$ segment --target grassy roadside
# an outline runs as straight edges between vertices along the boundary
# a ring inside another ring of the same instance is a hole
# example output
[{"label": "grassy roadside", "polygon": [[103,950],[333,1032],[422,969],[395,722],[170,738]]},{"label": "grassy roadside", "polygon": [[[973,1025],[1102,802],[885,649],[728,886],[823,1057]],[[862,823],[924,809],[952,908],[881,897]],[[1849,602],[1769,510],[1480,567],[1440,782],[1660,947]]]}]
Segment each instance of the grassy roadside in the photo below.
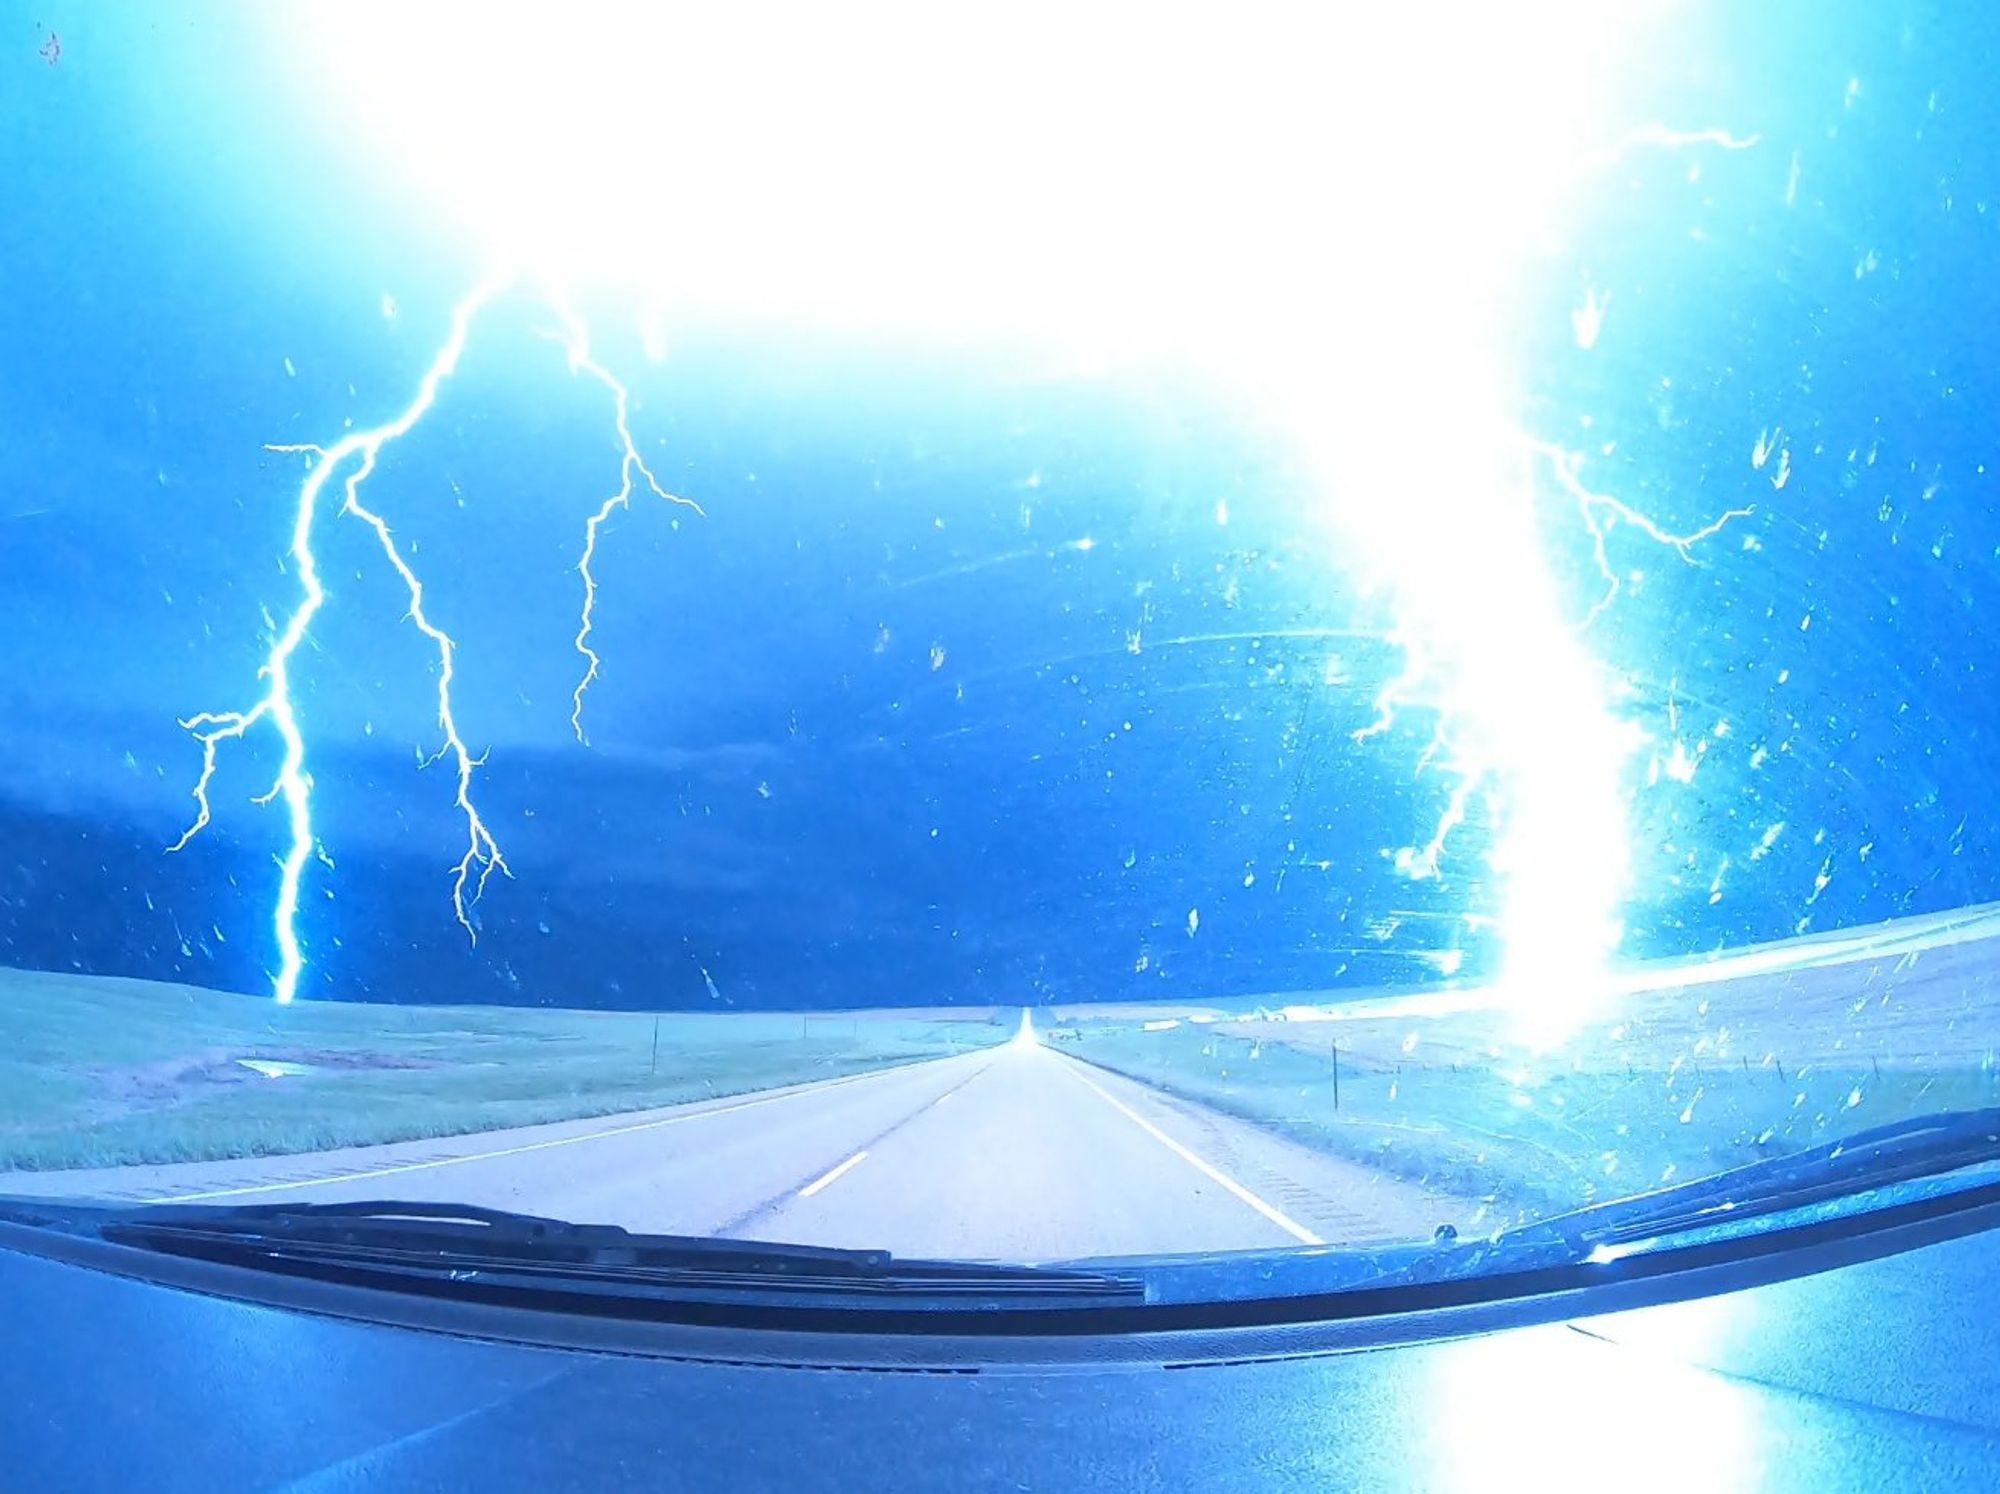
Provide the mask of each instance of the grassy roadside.
[{"label": "grassy roadside", "polygon": [[0,1170],[105,1166],[300,1152],[587,1117],[745,1092],[939,1057],[1005,1040],[1012,1029],[973,1019],[905,1018],[891,1012],[811,1014],[637,1014],[520,1008],[299,1004],[282,1008],[265,999],[164,983],[0,970]]},{"label": "grassy roadside", "polygon": [[1900,1069],[1866,1058],[1821,1055],[1795,1066],[1774,1053],[1757,1059],[1692,1052],[1668,1062],[1582,1065],[1496,1054],[1483,1044],[1438,1042],[1449,1024],[1431,1024],[1409,1053],[1344,1024],[1315,1024],[1273,1039],[1212,1025],[1146,1032],[1136,1025],[1080,1022],[1062,1049],[1074,1055],[1286,1135],[1293,1140],[1456,1195],[1488,1201],[1492,1221],[1571,1208],[1791,1151],[1905,1117],[2000,1102],[2000,1072],[1976,1057]]}]

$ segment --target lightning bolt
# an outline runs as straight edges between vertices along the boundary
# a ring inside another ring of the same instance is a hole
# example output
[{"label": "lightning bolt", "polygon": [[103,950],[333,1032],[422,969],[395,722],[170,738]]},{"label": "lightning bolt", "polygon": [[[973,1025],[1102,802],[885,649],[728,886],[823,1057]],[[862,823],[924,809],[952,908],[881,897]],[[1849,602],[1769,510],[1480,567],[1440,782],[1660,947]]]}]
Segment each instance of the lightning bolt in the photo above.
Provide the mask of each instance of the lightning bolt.
[{"label": "lightning bolt", "polygon": [[1753,516],[1755,505],[1731,508],[1700,528],[1684,534],[1669,532],[1647,515],[1613,496],[1588,489],[1581,480],[1582,456],[1547,443],[1530,443],[1533,451],[1547,460],[1560,486],[1575,502],[1592,542],[1593,563],[1605,587],[1579,627],[1586,631],[1612,606],[1622,587],[1621,579],[1610,565],[1607,547],[1610,529],[1623,522],[1657,545],[1674,551],[1685,565],[1698,565],[1693,549],[1721,533],[1730,523]]},{"label": "lightning bolt", "polygon": [[[1403,669],[1385,685],[1374,700],[1375,715],[1369,724],[1353,732],[1350,737],[1354,743],[1361,744],[1390,730],[1395,724],[1402,710],[1414,703],[1415,688],[1428,673],[1421,638],[1409,630],[1393,626],[1384,639],[1390,647],[1399,651],[1404,661]],[[1432,747],[1425,755],[1428,760],[1439,743],[1434,736]]]},{"label": "lightning bolt", "polygon": [[1728,151],[1737,152],[1749,150],[1759,143],[1760,135],[1737,136],[1723,128],[1714,127],[1692,130],[1679,130],[1655,121],[1635,131],[1626,141],[1626,148],[1652,147],[1670,150],[1679,150],[1701,145],[1710,145]]},{"label": "lightning bolt", "polygon": [[[1519,1034],[1538,1044],[1558,1041],[1602,997],[1606,965],[1620,945],[1634,850],[1628,832],[1631,758],[1648,734],[1621,704],[1625,689],[1587,642],[1623,591],[1614,548],[1638,539],[1700,566],[1703,547],[1754,511],[1743,505],[1680,531],[1587,480],[1584,457],[1536,438],[1519,423],[1507,328],[1469,267],[1389,256],[1375,266],[1374,291],[1324,331],[1366,351],[1365,379],[1338,365],[1321,380],[1305,365],[1316,399],[1297,401],[1293,415],[1311,460],[1324,467],[1336,537],[1369,587],[1387,590],[1393,609],[1388,641],[1401,649],[1401,668],[1377,691],[1370,719],[1350,736],[1359,745],[1384,736],[1418,710],[1430,728],[1414,773],[1443,775],[1440,800],[1407,844],[1382,848],[1400,874],[1416,882],[1439,878],[1482,802],[1489,836],[1478,857],[1493,886],[1502,958],[1496,981]],[[1750,151],[1759,141],[1721,129],[1680,130],[1648,124],[1572,161],[1578,184],[1643,149]],[[1580,604],[1569,599],[1548,553],[1546,515],[1552,504],[1573,515],[1599,584]],[[1574,329],[1581,351],[1597,346],[1610,293],[1592,285]],[[1485,269],[1497,285],[1517,268],[1503,238]],[[1431,426],[1434,411],[1450,412],[1455,436],[1439,443]],[[1530,241],[1541,229],[1534,218],[1500,218]],[[1424,390],[1420,403],[1399,396],[1403,388]],[[1402,459],[1423,451],[1421,470]]]},{"label": "lightning bolt", "polygon": [[[388,446],[414,430],[434,408],[442,386],[460,366],[474,322],[509,283],[500,276],[483,282],[455,305],[447,336],[407,405],[392,419],[329,444],[273,444],[269,451],[305,455],[311,463],[296,497],[288,556],[299,587],[298,599],[274,637],[258,672],[264,691],[244,710],[194,713],[179,723],[201,746],[201,767],[192,792],[197,814],[169,852],[182,852],[215,818],[210,795],[223,743],[241,740],[265,724],[276,732],[284,753],[273,785],[251,801],[260,806],[283,802],[288,832],[271,919],[280,957],[272,988],[280,1005],[293,1001],[305,963],[297,928],[302,878],[315,853],[330,869],[332,861],[313,833],[307,747],[292,688],[292,666],[327,598],[313,544],[328,485],[341,477],[339,515],[367,525],[408,596],[405,618],[435,650],[437,659],[436,723],[442,742],[419,766],[450,762],[455,780],[454,803],[466,830],[465,850],[451,870],[452,910],[471,943],[478,942],[471,912],[495,872],[512,875],[504,855],[474,801],[475,778],[486,758],[470,749],[460,726],[453,697],[459,645],[428,610],[424,585],[384,515],[364,501],[363,491]],[[622,452],[620,488],[588,521],[582,564],[585,594],[576,646],[588,665],[573,698],[572,724],[580,740],[583,694],[597,673],[599,659],[589,643],[597,587],[591,566],[603,525],[617,509],[628,506],[638,480],[663,499],[701,512],[698,504],[667,492],[639,453],[630,429],[628,390],[590,351],[586,326],[557,295],[546,298],[557,313],[572,374],[588,374],[614,395],[616,435]]]},{"label": "lightning bolt", "polygon": [[577,569],[584,586],[578,630],[572,643],[586,665],[572,694],[571,724],[579,744],[589,745],[582,721],[585,694],[600,672],[601,658],[590,643],[598,590],[594,569],[597,547],[604,526],[615,512],[629,507],[637,479],[662,500],[703,513],[699,503],[666,490],[640,454],[629,427],[629,393],[625,385],[591,355],[587,329],[567,305],[557,301],[556,309],[563,326],[562,340],[572,375],[586,374],[609,390],[615,402],[615,425],[622,452],[619,488],[601,504],[586,523],[585,540]]},{"label": "lightning bolt", "polygon": [[423,585],[408,563],[383,518],[360,502],[359,488],[374,468],[375,456],[371,451],[346,480],[346,496],[342,511],[372,528],[389,562],[404,584],[409,596],[408,620],[434,645],[438,653],[437,722],[444,742],[421,766],[430,766],[450,756],[455,768],[455,803],[465,822],[468,848],[454,869],[453,904],[457,919],[475,945],[478,936],[469,916],[467,886],[472,883],[472,902],[481,897],[494,870],[511,875],[498,845],[484,823],[471,797],[474,772],[485,760],[470,753],[457,724],[450,691],[455,673],[456,642],[426,616]]}]

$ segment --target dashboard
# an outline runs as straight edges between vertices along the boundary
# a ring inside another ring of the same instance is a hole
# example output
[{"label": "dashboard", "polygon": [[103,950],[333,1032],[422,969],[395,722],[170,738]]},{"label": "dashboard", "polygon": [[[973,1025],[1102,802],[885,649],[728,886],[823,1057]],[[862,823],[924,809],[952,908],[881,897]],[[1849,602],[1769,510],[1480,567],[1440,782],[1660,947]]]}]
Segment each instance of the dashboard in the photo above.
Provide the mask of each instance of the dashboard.
[{"label": "dashboard", "polygon": [[9,1487],[28,1489],[867,1489],[1672,1488],[1677,1490],[2000,1487],[2000,1236],[1989,1232],[1819,1274],[1675,1304],[1408,1345],[1245,1362],[1005,1364],[858,1370],[729,1359],[724,1339],[707,1359],[569,1350],[366,1323],[204,1294],[27,1254],[0,1251],[9,1353],[0,1358],[0,1431]]}]

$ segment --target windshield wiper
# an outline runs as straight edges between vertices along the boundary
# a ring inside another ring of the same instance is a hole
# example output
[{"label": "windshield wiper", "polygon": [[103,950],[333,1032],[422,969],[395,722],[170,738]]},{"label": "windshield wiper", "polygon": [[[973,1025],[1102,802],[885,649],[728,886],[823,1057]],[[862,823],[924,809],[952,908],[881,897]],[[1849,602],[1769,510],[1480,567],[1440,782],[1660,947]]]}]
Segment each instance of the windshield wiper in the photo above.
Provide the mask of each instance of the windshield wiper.
[{"label": "windshield wiper", "polygon": [[466,1205],[371,1201],[323,1204],[275,1204],[239,1207],[164,1204],[103,1213],[89,1224],[105,1240],[176,1255],[297,1272],[338,1270],[382,1281],[508,1283],[643,1295],[718,1291],[880,1297],[1112,1302],[1144,1300],[1144,1284],[1137,1276],[1065,1268],[898,1258],[887,1251],[629,1231],[616,1225],[586,1224]]},{"label": "windshield wiper", "polygon": [[[687,1235],[653,1234],[471,1206],[389,1201],[328,1204],[91,1206],[22,1199],[6,1201],[6,1216],[172,1255],[411,1290],[575,1293],[610,1299],[791,1301],[843,1308],[891,1299],[900,1307],[1122,1306],[1176,1300],[1173,1277],[1122,1265],[1041,1266],[899,1258],[889,1252]],[[1326,1271],[1349,1271],[1348,1287],[1381,1287],[1395,1279],[1432,1281],[1587,1261],[1605,1262],[1683,1239],[2000,1162],[2000,1106],[1916,1117],[1663,1188],[1533,1220],[1483,1237],[1462,1237],[1446,1225],[1431,1242],[1383,1251],[1304,1252],[1299,1263],[1324,1291]],[[1953,1192],[1968,1202],[2000,1202],[2000,1180],[1988,1179]]]},{"label": "windshield wiper", "polygon": [[1655,1240],[1809,1207],[1896,1184],[1938,1178],[1979,1164],[2000,1162],[2000,1107],[1935,1114],[1885,1125],[1779,1157],[1764,1159],[1676,1185],[1551,1216],[1503,1232],[1491,1242],[1497,1246],[1555,1239],[1575,1249],[1613,1255]]}]

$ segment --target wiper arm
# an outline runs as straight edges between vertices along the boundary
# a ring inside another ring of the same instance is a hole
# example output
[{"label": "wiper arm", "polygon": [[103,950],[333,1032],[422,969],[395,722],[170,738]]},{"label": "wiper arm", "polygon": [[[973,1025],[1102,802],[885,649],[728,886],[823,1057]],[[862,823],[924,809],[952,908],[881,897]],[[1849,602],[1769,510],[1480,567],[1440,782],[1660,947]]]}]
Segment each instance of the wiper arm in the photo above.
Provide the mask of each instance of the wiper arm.
[{"label": "wiper arm", "polygon": [[324,1204],[275,1204],[240,1207],[163,1204],[120,1212],[96,1222],[96,1232],[108,1240],[181,1255],[279,1267],[340,1266],[401,1277],[470,1280],[522,1279],[596,1287],[765,1289],[862,1295],[1144,1299],[1143,1283],[1136,1277],[1077,1269],[897,1258],[885,1249],[855,1249],[687,1235],[653,1234],[466,1205],[368,1201]]},{"label": "wiper arm", "polygon": [[279,1244],[346,1245],[453,1256],[586,1265],[660,1264],[667,1260],[752,1258],[774,1273],[805,1264],[821,1269],[863,1271],[878,1268],[891,1259],[887,1251],[842,1249],[689,1236],[637,1234],[615,1225],[587,1224],[472,1205],[385,1201],[286,1203],[235,1207],[159,1204],[121,1215],[103,1226],[105,1234],[123,1239],[210,1238]]},{"label": "wiper arm", "polygon": [[1761,1160],[1681,1184],[1544,1218],[1500,1234],[1495,1245],[1554,1238],[1596,1251],[1621,1253],[1617,1248],[1802,1208],[1894,1184],[1940,1177],[1975,1165],[2000,1161],[2000,1107],[1942,1113],[1889,1124],[1780,1157]]}]

